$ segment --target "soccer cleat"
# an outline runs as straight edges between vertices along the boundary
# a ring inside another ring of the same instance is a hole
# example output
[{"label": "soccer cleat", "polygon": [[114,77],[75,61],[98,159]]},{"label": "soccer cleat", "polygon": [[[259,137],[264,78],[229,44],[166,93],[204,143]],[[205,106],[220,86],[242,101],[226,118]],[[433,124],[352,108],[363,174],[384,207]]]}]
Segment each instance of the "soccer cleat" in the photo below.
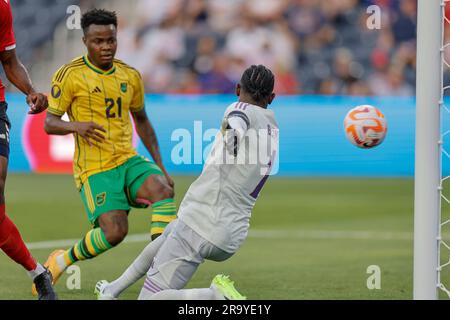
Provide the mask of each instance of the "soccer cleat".
[{"label": "soccer cleat", "polygon": [[[48,269],[52,277],[52,285],[55,285],[58,280],[62,274],[65,270],[65,269],[61,270],[57,263],[56,258],[58,256],[64,253],[66,251],[62,250],[54,250],[49,256],[46,262],[45,262],[43,266]],[[32,289],[32,295],[34,296],[38,295],[35,284],[33,282]]]},{"label": "soccer cleat", "polygon": [[116,298],[109,294],[106,294],[105,291],[106,288],[109,284],[109,282],[105,280],[101,280],[97,282],[97,283],[94,290],[94,294],[97,296],[97,300],[116,300]]},{"label": "soccer cleat", "polygon": [[34,279],[33,283],[37,291],[39,301],[40,300],[58,300],[57,296],[53,288],[52,283],[52,276],[50,272],[49,272],[47,268],[44,272],[39,275]]},{"label": "soccer cleat", "polygon": [[212,279],[211,287],[215,289],[227,300],[246,300],[246,297],[242,295],[236,290],[234,286],[234,282],[229,279],[229,276],[225,276],[225,275],[220,274],[215,276],[213,280]]}]

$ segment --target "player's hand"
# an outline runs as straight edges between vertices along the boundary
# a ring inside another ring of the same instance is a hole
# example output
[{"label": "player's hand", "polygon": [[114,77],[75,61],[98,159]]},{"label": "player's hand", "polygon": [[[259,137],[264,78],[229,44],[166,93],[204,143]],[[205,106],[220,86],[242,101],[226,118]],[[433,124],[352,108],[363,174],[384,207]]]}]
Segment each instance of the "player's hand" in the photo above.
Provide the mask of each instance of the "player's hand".
[{"label": "player's hand", "polygon": [[36,93],[35,92],[28,94],[26,100],[31,110],[27,113],[29,114],[37,114],[47,109],[48,105],[48,101],[47,96],[41,93]]},{"label": "player's hand", "polygon": [[76,122],[75,125],[75,129],[76,133],[77,133],[86,140],[89,146],[92,146],[93,141],[95,141],[99,143],[101,143],[105,140],[105,136],[100,132],[106,133],[106,131],[103,126],[100,125],[94,122]]}]

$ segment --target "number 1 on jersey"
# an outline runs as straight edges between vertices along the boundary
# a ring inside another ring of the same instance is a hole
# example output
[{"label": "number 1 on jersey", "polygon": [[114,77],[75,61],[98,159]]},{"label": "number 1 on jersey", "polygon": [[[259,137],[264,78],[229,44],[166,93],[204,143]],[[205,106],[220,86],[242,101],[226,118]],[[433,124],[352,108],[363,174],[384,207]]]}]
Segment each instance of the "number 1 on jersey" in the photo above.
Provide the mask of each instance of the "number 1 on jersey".
[{"label": "number 1 on jersey", "polygon": [[267,170],[267,174],[263,176],[263,177],[250,195],[252,197],[255,199],[257,199],[259,195],[259,194],[267,181],[270,175],[275,159],[276,152],[273,152],[272,155],[271,159],[267,165],[268,169]]}]

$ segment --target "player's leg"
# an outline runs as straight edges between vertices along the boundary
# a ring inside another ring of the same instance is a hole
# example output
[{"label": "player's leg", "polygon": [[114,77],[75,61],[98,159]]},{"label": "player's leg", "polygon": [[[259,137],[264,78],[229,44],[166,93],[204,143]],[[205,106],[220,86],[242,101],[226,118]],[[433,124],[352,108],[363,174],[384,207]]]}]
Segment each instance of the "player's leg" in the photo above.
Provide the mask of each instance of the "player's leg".
[{"label": "player's leg", "polygon": [[[56,283],[62,274],[68,267],[76,262],[94,258],[99,255],[117,245],[124,239],[128,231],[128,212],[130,208],[124,189],[124,172],[119,168],[90,176],[83,185],[80,191],[81,197],[90,221],[94,228],[87,233],[84,237],[73,246],[66,250],[56,250],[52,252],[44,265],[49,269],[53,276],[53,283]],[[35,294],[34,289],[31,293]]]},{"label": "player's leg", "polygon": [[43,266],[35,261],[25,244],[16,226],[6,214],[5,209],[4,189],[7,172],[7,166],[8,162],[7,158],[0,156],[0,248],[13,260],[24,267],[33,281],[36,285],[37,291],[40,299],[53,300],[57,298],[51,285],[51,276]]},{"label": "player's leg", "polygon": [[174,194],[173,189],[168,184],[165,178],[159,175],[152,175],[147,177],[137,192],[137,199],[145,199],[152,203],[151,237],[154,241],[161,234],[170,222],[176,219],[177,215],[175,202],[173,198]]},{"label": "player's leg", "polygon": [[[179,221],[158,252],[149,271],[143,287],[139,296],[139,300],[213,300],[225,298],[220,286],[216,285],[214,281],[209,288],[189,289],[183,289],[205,258],[211,258],[217,261],[222,261],[228,259],[232,254],[222,251],[201,237],[181,221]],[[230,283],[228,283],[228,288],[230,287]]]},{"label": "player's leg", "polygon": [[47,270],[33,258],[26,246],[17,228],[10,218],[6,215],[6,209],[4,192],[7,175],[8,160],[9,154],[9,123],[2,118],[6,116],[5,110],[0,105],[0,195],[0,249],[13,260],[24,267],[35,284],[39,295],[39,299],[51,300],[58,299],[51,285],[51,276]]},{"label": "player's leg", "polygon": [[178,220],[174,228],[161,247],[154,258],[145,280],[144,285],[139,296],[138,300],[163,299],[172,300],[183,299],[183,292],[179,289],[182,289],[192,277],[198,267],[204,260],[198,252],[200,248],[202,239],[193,235],[192,230],[185,225],[182,221]]},{"label": "player's leg", "polygon": [[133,262],[120,277],[110,283],[106,280],[102,280],[97,283],[95,289],[95,293],[99,300],[108,300],[117,299],[123,291],[140,279],[147,273],[154,258],[160,248],[171,232],[177,221],[177,219],[168,225],[161,236],[150,242]]},{"label": "player's leg", "polygon": [[127,164],[125,183],[127,187],[127,193],[129,202],[132,207],[145,208],[151,204],[153,209],[151,228],[151,238],[157,243],[148,245],[135,260],[131,266],[124,272],[120,278],[109,284],[106,280],[98,281],[95,291],[99,299],[112,299],[118,297],[121,292],[144,276],[149,269],[155,255],[163,240],[159,241],[160,235],[164,233],[170,222],[176,220],[176,209],[173,197],[173,190],[168,184],[162,172],[158,166],[142,157],[137,156],[131,159]]},{"label": "player's leg", "polygon": [[[8,160],[4,156],[0,156],[0,248],[12,259],[19,264],[20,264],[30,273],[38,267],[36,262],[31,255],[24,243],[17,228],[6,214],[5,205],[4,190],[7,171]],[[41,265],[40,273],[44,271]]]},{"label": "player's leg", "polygon": [[87,233],[84,238],[69,249],[63,252],[58,252],[56,259],[59,274],[69,266],[76,262],[91,259],[119,244],[124,239],[128,232],[128,213],[130,209],[127,198],[123,190],[124,182],[123,183],[124,176],[119,169],[105,172],[91,176],[83,185],[80,192],[89,219],[94,228]]},{"label": "player's leg", "polygon": [[167,225],[172,221],[176,219],[176,206],[174,200],[174,190],[168,183],[164,175],[158,166],[142,157],[137,156],[130,160],[126,175],[126,182],[130,204],[134,207],[146,208],[149,204],[152,207],[151,236],[154,241],[164,230]]},{"label": "player's leg", "polygon": [[82,239],[72,247],[64,252],[63,256],[58,256],[57,258],[64,269],[76,262],[94,258],[95,257],[117,245],[125,238],[128,232],[128,219],[127,212],[122,210],[114,210],[101,214],[98,218],[98,227],[95,227],[87,233],[83,239]]},{"label": "player's leg", "polygon": [[57,250],[52,253],[45,264],[51,272],[54,278],[54,284],[68,267],[76,262],[94,258],[119,244],[125,237],[128,231],[128,221],[127,212],[125,211],[115,210],[101,215],[98,220],[99,226],[92,229],[78,242],[73,246],[67,250]]}]

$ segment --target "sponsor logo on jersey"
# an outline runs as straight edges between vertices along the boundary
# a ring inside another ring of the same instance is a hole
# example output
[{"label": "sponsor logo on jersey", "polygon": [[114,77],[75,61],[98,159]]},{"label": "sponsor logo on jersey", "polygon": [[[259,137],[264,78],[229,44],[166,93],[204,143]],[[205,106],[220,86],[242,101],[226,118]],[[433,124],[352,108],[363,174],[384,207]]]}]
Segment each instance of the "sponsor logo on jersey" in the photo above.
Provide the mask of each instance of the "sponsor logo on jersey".
[{"label": "sponsor logo on jersey", "polygon": [[95,89],[90,92],[92,93],[101,93],[102,92],[100,88],[97,86],[94,88]]}]

